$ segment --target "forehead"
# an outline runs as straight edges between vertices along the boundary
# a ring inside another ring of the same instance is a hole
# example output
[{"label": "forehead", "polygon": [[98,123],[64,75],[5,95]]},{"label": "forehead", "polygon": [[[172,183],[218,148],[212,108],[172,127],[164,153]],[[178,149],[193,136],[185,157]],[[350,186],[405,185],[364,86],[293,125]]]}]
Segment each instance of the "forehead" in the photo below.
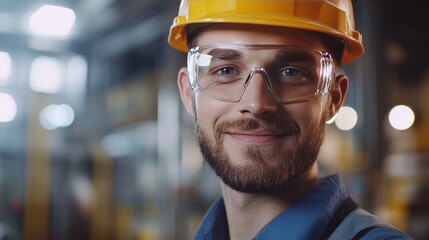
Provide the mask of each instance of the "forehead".
[{"label": "forehead", "polygon": [[288,28],[267,26],[236,24],[213,24],[198,28],[195,37],[195,45],[204,46],[202,45],[223,44],[261,44],[284,45],[294,46],[323,51],[327,51],[323,38],[320,34],[312,32]]}]

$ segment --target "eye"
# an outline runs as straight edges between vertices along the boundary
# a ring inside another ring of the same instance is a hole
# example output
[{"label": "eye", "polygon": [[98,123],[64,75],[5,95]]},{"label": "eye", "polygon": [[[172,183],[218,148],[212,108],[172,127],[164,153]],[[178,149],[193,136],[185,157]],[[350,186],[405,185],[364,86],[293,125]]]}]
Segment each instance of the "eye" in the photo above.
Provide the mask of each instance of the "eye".
[{"label": "eye", "polygon": [[305,74],[302,71],[296,68],[287,68],[283,70],[280,73],[281,76],[288,77],[297,77],[302,76]]},{"label": "eye", "polygon": [[289,66],[281,69],[278,74],[278,79],[279,83],[296,85],[297,84],[301,85],[304,84],[313,84],[314,80],[318,79],[316,75],[310,70],[306,68],[294,66]]},{"label": "eye", "polygon": [[229,67],[223,67],[219,69],[215,72],[215,74],[220,75],[225,75],[223,76],[232,75],[237,75],[238,73],[238,72],[235,68]]}]

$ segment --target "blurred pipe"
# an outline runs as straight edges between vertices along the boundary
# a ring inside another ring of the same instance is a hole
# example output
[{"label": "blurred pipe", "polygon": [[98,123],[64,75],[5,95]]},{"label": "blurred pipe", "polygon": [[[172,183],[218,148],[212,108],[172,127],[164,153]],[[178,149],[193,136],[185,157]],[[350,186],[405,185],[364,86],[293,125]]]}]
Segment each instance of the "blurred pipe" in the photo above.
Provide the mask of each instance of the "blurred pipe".
[{"label": "blurred pipe", "polygon": [[47,105],[48,100],[46,96],[35,93],[34,92],[29,98],[28,108],[30,112],[28,113],[29,117],[28,136],[28,147],[26,172],[25,205],[24,217],[23,236],[23,240],[42,240],[49,239],[49,201],[50,171],[49,134],[41,126],[37,120],[40,112],[45,105]]},{"label": "blurred pipe", "polygon": [[92,181],[93,185],[93,199],[91,215],[91,240],[100,240],[111,239],[115,234],[114,204],[112,200],[113,192],[113,170],[113,160],[103,153],[104,151],[99,143],[92,144],[93,166],[93,177]]},{"label": "blurred pipe", "polygon": [[158,168],[159,172],[158,176],[160,177],[159,182],[164,185],[159,188],[166,190],[158,192],[161,202],[160,204],[162,211],[161,215],[166,217],[161,224],[161,229],[167,229],[172,232],[161,231],[161,239],[171,239],[170,233],[178,233],[177,232],[175,221],[177,219],[178,203],[177,199],[173,199],[168,195],[180,188],[180,166],[179,129],[179,104],[176,87],[175,83],[167,79],[160,79],[160,86],[158,94],[158,150],[159,164]]}]

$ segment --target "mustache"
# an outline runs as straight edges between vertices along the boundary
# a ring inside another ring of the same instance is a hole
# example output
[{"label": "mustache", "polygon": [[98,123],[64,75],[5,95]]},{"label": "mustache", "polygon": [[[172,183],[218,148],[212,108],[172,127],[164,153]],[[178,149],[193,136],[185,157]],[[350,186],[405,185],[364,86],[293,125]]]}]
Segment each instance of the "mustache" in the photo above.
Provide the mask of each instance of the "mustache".
[{"label": "mustache", "polygon": [[297,123],[292,121],[286,123],[277,121],[269,120],[256,119],[244,118],[245,119],[233,120],[226,120],[218,124],[215,128],[216,135],[219,135],[223,133],[228,132],[232,130],[239,131],[245,131],[261,129],[273,132],[276,132],[286,134],[296,134],[300,132],[299,128]]}]

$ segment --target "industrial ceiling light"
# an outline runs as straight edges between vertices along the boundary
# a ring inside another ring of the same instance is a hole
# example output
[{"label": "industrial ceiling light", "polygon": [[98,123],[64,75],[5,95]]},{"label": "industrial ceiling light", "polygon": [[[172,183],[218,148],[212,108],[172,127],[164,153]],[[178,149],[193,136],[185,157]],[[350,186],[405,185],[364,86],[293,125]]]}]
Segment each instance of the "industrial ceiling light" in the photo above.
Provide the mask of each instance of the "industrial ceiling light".
[{"label": "industrial ceiling light", "polygon": [[335,123],[338,128],[343,131],[347,131],[351,130],[356,126],[358,119],[358,115],[355,109],[351,107],[347,106],[342,106],[337,114],[337,116],[335,120]]},{"label": "industrial ceiling light", "polygon": [[5,85],[8,83],[11,74],[12,68],[12,60],[10,55],[6,52],[0,51],[0,86]]},{"label": "industrial ceiling light", "polygon": [[14,99],[11,95],[4,93],[0,93],[0,119],[0,123],[4,122],[8,122],[12,121],[15,117],[17,113],[17,107],[16,103]]},{"label": "industrial ceiling light", "polygon": [[65,37],[69,35],[71,31],[76,20],[76,16],[73,10],[69,8],[51,5],[44,5],[34,12],[29,19],[29,24],[30,28],[34,33],[42,35],[58,37]]},{"label": "industrial ceiling light", "polygon": [[42,127],[48,130],[53,130],[59,128],[64,128],[69,126],[73,123],[74,119],[75,116],[74,111],[69,105],[65,104],[51,104],[47,106],[41,111],[41,112],[39,116],[39,120]]},{"label": "industrial ceiling light", "polygon": [[50,94],[57,94],[62,90],[64,82],[64,71],[62,63],[56,58],[44,56],[39,56],[32,61],[30,72],[30,87],[33,91],[38,92]]},{"label": "industrial ceiling light", "polygon": [[392,127],[397,130],[406,130],[410,128],[413,124],[415,120],[415,115],[413,110],[409,107],[405,105],[397,105],[390,110],[388,117],[389,122]]}]

